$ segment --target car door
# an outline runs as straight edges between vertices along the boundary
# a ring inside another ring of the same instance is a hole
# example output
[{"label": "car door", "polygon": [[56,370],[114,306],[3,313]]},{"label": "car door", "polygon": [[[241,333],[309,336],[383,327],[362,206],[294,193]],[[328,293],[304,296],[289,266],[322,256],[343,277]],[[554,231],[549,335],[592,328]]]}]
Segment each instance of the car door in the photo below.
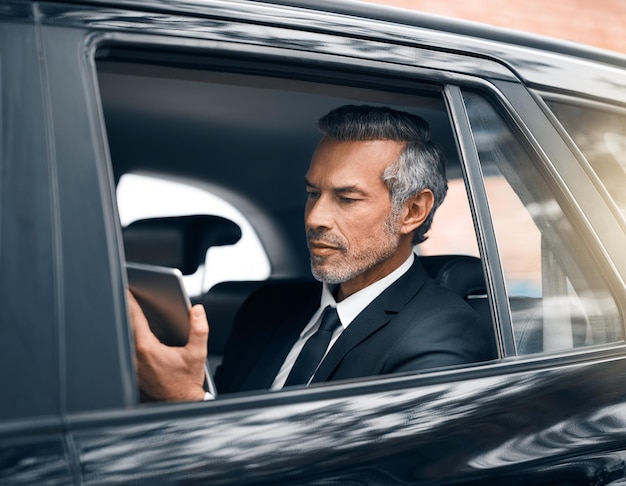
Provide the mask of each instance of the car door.
[{"label": "car door", "polygon": [[72,483],[72,464],[61,413],[61,381],[58,373],[59,359],[58,333],[59,329],[58,309],[54,289],[56,270],[54,263],[54,216],[50,208],[54,196],[51,180],[49,145],[46,135],[46,107],[41,88],[45,81],[37,53],[40,47],[36,29],[29,21],[29,9],[14,5],[0,13],[0,61],[2,65],[0,139],[0,380],[2,384],[0,403],[0,482],[5,484],[57,482]]},{"label": "car door", "polygon": [[[340,18],[348,27],[341,35],[328,31],[338,18],[320,12],[297,11],[318,29],[303,28],[292,17],[294,10],[261,5],[226,15],[217,2],[209,15],[159,11],[147,16],[136,10],[44,4],[38,8],[42,52],[46,68],[48,140],[55,142],[49,152],[55,161],[58,244],[55,260],[63,272],[55,303],[63,309],[60,358],[64,385],[59,387],[67,455],[72,458],[76,482],[99,484],[113,482],[209,482],[215,484],[448,484],[453,483],[566,484],[606,482],[622,473],[624,403],[621,387],[626,371],[623,355],[623,287],[613,259],[614,248],[605,246],[601,237],[614,216],[589,179],[577,169],[577,161],[537,102],[516,76],[499,63],[418,45],[406,39],[406,27],[384,26],[347,16]],[[299,68],[296,76],[328,86],[367,88],[376,93],[403,89],[403,94],[434,93],[442,103],[459,162],[459,176],[469,202],[472,233],[488,284],[484,302],[493,321],[501,360],[452,369],[322,385],[276,393],[239,394],[193,404],[139,404],[132,360],[132,346],[124,300],[123,250],[113,190],[115,155],[107,144],[112,130],[105,122],[98,85],[96,56],[130,56],[138,64],[177,62],[176,56],[225,59],[243,74],[287,79],[295,75],[281,63]],[[574,330],[579,311],[551,317],[558,327],[567,324],[571,340],[552,336],[555,345],[521,357],[518,324],[527,322],[516,313],[514,298],[539,298],[519,292],[507,272],[498,227],[487,177],[499,178],[527,211],[539,234],[539,275],[546,276],[541,295],[576,308],[594,325],[576,349]]]},{"label": "car door", "polygon": [[2,392],[0,418],[0,481],[4,484],[45,483],[70,484],[76,480],[77,462],[66,420],[67,415],[85,409],[119,407],[134,401],[134,388],[119,375],[120,368],[131,363],[122,356],[130,357],[130,337],[126,327],[120,327],[126,313],[120,271],[109,262],[112,255],[119,268],[119,254],[114,233],[107,233],[103,220],[114,205],[105,202],[107,193],[112,197],[111,188],[100,178],[106,165],[96,163],[105,149],[94,140],[88,102],[97,99],[84,93],[82,66],[63,50],[83,41],[85,33],[57,27],[48,35],[42,33],[37,6],[29,2],[14,2],[2,6],[0,53],[2,65],[2,103],[0,235],[1,297],[0,313]]}]

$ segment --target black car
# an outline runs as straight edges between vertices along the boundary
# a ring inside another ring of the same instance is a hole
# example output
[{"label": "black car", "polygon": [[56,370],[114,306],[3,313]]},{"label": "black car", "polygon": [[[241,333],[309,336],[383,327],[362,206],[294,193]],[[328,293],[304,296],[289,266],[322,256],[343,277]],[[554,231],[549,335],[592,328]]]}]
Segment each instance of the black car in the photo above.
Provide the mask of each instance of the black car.
[{"label": "black car", "polygon": [[[0,386],[0,484],[65,484],[160,483],[348,485],[465,484],[625,484],[626,475],[626,58],[615,54],[411,12],[346,1],[138,0],[33,1],[9,0],[0,4]],[[423,116],[448,160],[449,196],[437,215],[428,240],[415,248],[431,276],[466,299],[493,330],[499,358],[489,362],[445,369],[336,382],[279,392],[231,394],[201,403],[143,403],[138,392],[126,298],[126,260],[181,268],[193,301],[205,303],[211,327],[209,358],[213,367],[219,363],[235,312],[255,290],[275,282],[304,286],[311,278],[303,230],[304,174],[319,136],[315,121],[330,109],[348,103],[392,106]]]}]

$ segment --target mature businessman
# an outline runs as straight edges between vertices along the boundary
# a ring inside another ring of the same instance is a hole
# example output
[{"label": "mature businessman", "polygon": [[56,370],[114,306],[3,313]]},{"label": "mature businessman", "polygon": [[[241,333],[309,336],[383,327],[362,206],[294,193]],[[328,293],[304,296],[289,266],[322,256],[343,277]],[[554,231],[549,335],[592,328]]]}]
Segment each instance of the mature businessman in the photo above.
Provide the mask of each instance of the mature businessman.
[{"label": "mature businessman", "polygon": [[[306,191],[305,226],[313,276],[322,283],[319,290],[305,293],[286,285],[280,293],[261,291],[248,302],[236,320],[222,363],[215,376],[219,393],[261,389],[279,389],[288,386],[434,368],[491,359],[491,338],[480,324],[479,316],[459,297],[431,281],[413,253],[414,245],[424,241],[436,210],[447,193],[444,158],[431,142],[427,123],[420,117],[388,108],[350,105],[338,108],[321,118],[318,124],[323,137],[313,155],[305,180]],[[140,387],[153,397],[164,400],[196,400],[207,398],[202,386],[208,327],[202,306],[195,306],[190,314],[191,332],[186,348],[167,348],[152,335],[140,309],[130,294],[130,314],[135,334],[137,363]],[[262,317],[254,310],[255,301],[265,309]]]}]

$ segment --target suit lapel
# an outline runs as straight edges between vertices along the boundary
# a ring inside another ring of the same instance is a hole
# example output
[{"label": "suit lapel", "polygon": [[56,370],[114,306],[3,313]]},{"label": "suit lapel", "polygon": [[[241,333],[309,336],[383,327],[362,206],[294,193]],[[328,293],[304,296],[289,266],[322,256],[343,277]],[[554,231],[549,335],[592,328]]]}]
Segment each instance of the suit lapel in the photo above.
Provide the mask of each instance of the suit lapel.
[{"label": "suit lapel", "polygon": [[254,367],[243,383],[240,389],[241,391],[259,389],[269,389],[292,346],[296,341],[301,331],[307,323],[306,319],[303,323],[295,323],[291,326],[282,326],[272,338],[259,359],[254,365]]},{"label": "suit lapel", "polygon": [[375,299],[357,316],[340,336],[322,362],[313,378],[312,383],[316,383],[326,381],[339,365],[346,354],[390,321],[422,287],[427,278],[427,274],[417,257],[410,269]]},{"label": "suit lapel", "polygon": [[[307,324],[319,305],[319,290],[316,290],[302,307],[298,307],[296,312],[289,312],[282,316],[275,318],[272,334],[263,352],[251,371],[242,384],[240,391],[259,389],[269,389],[291,349],[299,337],[301,332]],[[266,318],[272,319],[273,315]],[[282,310],[278,309],[278,314]]]}]

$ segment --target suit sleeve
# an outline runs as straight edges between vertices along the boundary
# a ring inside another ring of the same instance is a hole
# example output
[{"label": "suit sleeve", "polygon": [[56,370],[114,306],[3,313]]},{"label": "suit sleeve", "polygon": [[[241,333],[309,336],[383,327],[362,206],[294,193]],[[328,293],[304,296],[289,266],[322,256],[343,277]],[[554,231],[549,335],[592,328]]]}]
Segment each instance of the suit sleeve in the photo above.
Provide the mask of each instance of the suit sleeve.
[{"label": "suit sleeve", "polygon": [[419,371],[483,361],[495,358],[494,340],[490,322],[483,322],[480,316],[467,304],[462,299],[454,297],[446,299],[446,305],[441,305],[431,309],[425,313],[415,309],[406,309],[405,312],[414,312],[414,318],[389,352],[384,373],[394,373],[412,371]]}]

